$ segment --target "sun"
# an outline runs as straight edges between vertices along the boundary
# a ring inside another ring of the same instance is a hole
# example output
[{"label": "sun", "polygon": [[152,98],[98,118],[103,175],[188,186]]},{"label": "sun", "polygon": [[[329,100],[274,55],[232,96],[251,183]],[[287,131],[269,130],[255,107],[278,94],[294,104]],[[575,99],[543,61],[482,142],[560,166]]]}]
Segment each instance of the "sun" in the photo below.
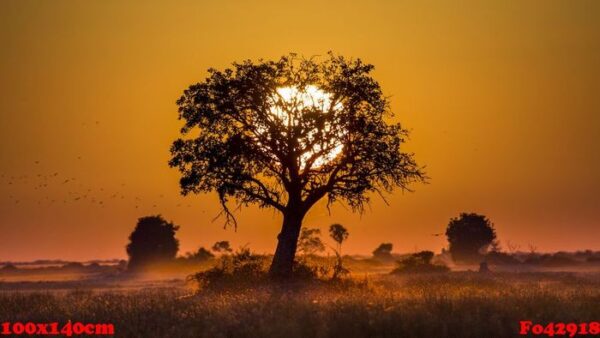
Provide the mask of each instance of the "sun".
[{"label": "sun", "polygon": [[[309,85],[301,89],[292,86],[288,87],[280,87],[276,89],[276,95],[272,98],[273,102],[271,105],[270,113],[283,124],[287,126],[292,126],[297,125],[302,118],[302,114],[307,110],[325,113],[343,109],[341,102],[332,103],[332,95],[313,85]],[[313,154],[323,152],[319,157],[314,160],[309,169],[316,169],[334,160],[342,152],[343,148],[341,141],[342,131],[333,132],[334,136],[320,142],[315,143],[311,147],[307,146],[308,141],[318,136],[319,131],[315,130],[313,132],[309,132],[305,140],[299,140],[301,146],[308,148],[300,157],[300,165],[302,169],[306,169],[307,162]],[[331,135],[334,127],[329,123],[325,123],[320,131]]]}]

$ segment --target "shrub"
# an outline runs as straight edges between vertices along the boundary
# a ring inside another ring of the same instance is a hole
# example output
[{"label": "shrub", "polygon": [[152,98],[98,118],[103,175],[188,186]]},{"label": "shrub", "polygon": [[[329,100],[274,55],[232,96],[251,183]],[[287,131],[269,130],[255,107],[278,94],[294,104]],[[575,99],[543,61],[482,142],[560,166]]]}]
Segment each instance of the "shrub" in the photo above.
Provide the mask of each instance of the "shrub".
[{"label": "shrub", "polygon": [[212,246],[211,250],[217,253],[224,254],[233,252],[233,250],[231,248],[229,241],[218,241]]},{"label": "shrub", "polygon": [[518,259],[511,255],[507,253],[496,251],[492,251],[486,255],[486,261],[488,264],[497,265],[517,265],[522,263]]},{"label": "shrub", "polygon": [[432,264],[431,261],[433,259],[434,253],[430,251],[420,251],[422,252],[415,253],[397,262],[398,263],[398,267],[392,271],[392,274],[409,273],[444,273],[450,271],[450,270],[447,266],[439,264]]},{"label": "shrub", "polygon": [[600,257],[596,256],[590,256],[592,257],[587,257],[586,261],[590,263],[600,263]]},{"label": "shrub", "polygon": [[65,264],[61,267],[61,269],[73,271],[80,271],[85,269],[85,265],[79,262],[70,262]]},{"label": "shrub", "polygon": [[[252,253],[250,249],[243,247],[236,251],[230,255],[224,255],[220,257],[216,265],[210,269],[196,273],[188,277],[188,280],[196,282],[200,290],[212,289],[243,288],[253,287],[270,284],[271,280],[268,271],[270,260],[268,256]],[[312,281],[324,279],[328,276],[331,270],[327,266],[317,265],[311,265],[305,260],[299,260],[294,262],[292,276],[289,278],[300,281]]]},{"label": "shrub", "polygon": [[373,252],[374,259],[375,258],[381,260],[389,260],[393,259],[393,257],[391,253],[393,248],[393,244],[391,243],[381,243]]},{"label": "shrub", "polygon": [[267,274],[268,260],[263,256],[252,253],[249,248],[242,248],[230,255],[225,255],[220,258],[216,266],[208,270],[196,273],[188,277],[188,279],[196,282],[200,289],[226,287],[247,286],[267,278]]},{"label": "shrub", "polygon": [[349,237],[349,233],[345,227],[340,224],[332,224],[329,229],[330,236],[338,245],[336,250],[334,250],[336,257],[335,263],[333,267],[333,272],[332,279],[338,279],[349,274],[349,270],[343,266],[343,261],[341,251],[342,247],[342,243]]},{"label": "shrub", "polygon": [[190,261],[199,262],[203,262],[211,259],[214,258],[214,254],[213,254],[208,250],[203,247],[200,247],[196,252],[192,253],[188,253],[185,258]]},{"label": "shrub", "polygon": [[559,252],[554,254],[544,254],[537,256],[528,258],[525,262],[526,264],[543,266],[546,267],[556,267],[578,265],[576,264],[580,263],[573,258],[564,253]]},{"label": "shrub", "polygon": [[5,272],[12,272],[20,270],[14,265],[15,264],[9,263],[0,268],[0,270],[1,270]]}]

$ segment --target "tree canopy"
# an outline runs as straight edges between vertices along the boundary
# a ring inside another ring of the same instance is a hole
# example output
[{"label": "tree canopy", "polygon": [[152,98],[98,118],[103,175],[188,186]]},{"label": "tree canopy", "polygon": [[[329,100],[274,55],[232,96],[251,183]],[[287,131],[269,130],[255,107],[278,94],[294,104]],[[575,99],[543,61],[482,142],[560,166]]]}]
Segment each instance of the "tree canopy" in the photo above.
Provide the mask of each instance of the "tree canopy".
[{"label": "tree canopy", "polygon": [[133,270],[145,267],[152,264],[173,260],[175,257],[179,248],[179,241],[175,238],[175,234],[179,227],[170,222],[168,222],[159,214],[154,216],[148,216],[139,218],[136,226],[129,238],[130,241],[126,248],[127,253],[129,256],[129,262],[128,269]]},{"label": "tree canopy", "polygon": [[379,85],[371,76],[373,66],[358,59],[349,59],[329,53],[326,58],[301,58],[291,54],[274,61],[244,61],[224,70],[209,69],[208,76],[204,81],[191,85],[178,100],[179,116],[184,122],[181,132],[182,137],[172,143],[170,164],[181,172],[180,185],[182,194],[217,192],[227,224],[238,225],[228,203],[233,200],[239,206],[253,204],[278,210],[284,215],[284,225],[279,239],[283,257],[276,252],[274,263],[281,258],[286,262],[284,270],[290,270],[303,217],[313,205],[324,197],[329,204],[340,201],[361,213],[372,192],[382,195],[396,187],[408,190],[411,183],[425,180],[425,175],[411,154],[399,149],[409,133],[397,123],[388,123],[385,119],[393,117],[388,102]]},{"label": "tree canopy", "polygon": [[451,219],[445,232],[449,242],[449,250],[452,257],[456,262],[473,263],[478,263],[482,254],[496,239],[496,235],[494,226],[486,216],[473,213],[461,213],[460,217]]},{"label": "tree canopy", "polygon": [[374,258],[379,259],[386,260],[393,259],[393,257],[391,253],[393,249],[393,244],[391,243],[382,243],[372,252],[374,257]]},{"label": "tree canopy", "polygon": [[222,241],[218,241],[212,246],[211,250],[215,252],[223,254],[227,253],[231,253],[233,251],[229,242],[224,240]]},{"label": "tree canopy", "polygon": [[[190,86],[178,101],[179,117],[185,121],[182,134],[194,137],[175,141],[171,149],[172,157],[170,165],[179,169],[182,175],[180,182],[182,193],[217,191],[225,211],[227,199],[234,196],[241,204],[255,203],[263,207],[271,207],[284,211],[290,198],[299,198],[305,210],[326,195],[330,203],[340,199],[359,211],[370,198],[365,192],[390,190],[397,186],[407,190],[410,182],[423,180],[423,173],[414,160],[412,154],[401,152],[399,147],[408,133],[398,124],[387,124],[383,116],[392,116],[387,98],[383,95],[378,83],[371,78],[372,65],[330,54],[328,59],[320,63],[312,59],[300,59],[293,55],[285,56],[276,61],[266,61],[234,63],[233,69],[218,70],[210,68],[208,78],[203,82]],[[296,96],[289,100],[277,88],[293,88],[298,92],[310,91],[311,85],[329,94],[329,98],[314,97],[314,104],[301,104]],[[340,145],[344,148],[338,157],[325,161],[327,154]]]}]

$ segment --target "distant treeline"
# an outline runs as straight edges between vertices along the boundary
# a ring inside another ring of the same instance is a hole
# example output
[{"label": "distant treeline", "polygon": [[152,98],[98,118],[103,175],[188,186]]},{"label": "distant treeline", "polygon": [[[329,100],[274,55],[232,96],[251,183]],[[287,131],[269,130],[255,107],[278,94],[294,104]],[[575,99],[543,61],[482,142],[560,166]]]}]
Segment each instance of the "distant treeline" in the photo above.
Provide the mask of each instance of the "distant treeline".
[{"label": "distant treeline", "polygon": [[10,264],[15,265],[50,265],[59,266],[71,263],[92,264],[92,263],[103,264],[117,264],[122,260],[120,259],[94,260],[82,261],[69,261],[57,259],[54,260],[42,259],[31,261],[0,261],[0,265],[6,265]]}]

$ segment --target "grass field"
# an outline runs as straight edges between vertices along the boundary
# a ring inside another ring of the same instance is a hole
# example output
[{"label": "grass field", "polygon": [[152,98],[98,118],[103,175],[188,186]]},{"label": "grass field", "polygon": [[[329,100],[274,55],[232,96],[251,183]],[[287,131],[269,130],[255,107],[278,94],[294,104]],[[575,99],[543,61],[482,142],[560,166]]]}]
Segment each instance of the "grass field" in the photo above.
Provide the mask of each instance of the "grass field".
[{"label": "grass field", "polygon": [[530,320],[537,323],[598,321],[600,317],[600,273],[501,273],[481,274],[473,272],[454,272],[448,274],[411,276],[371,275],[365,278],[357,276],[350,282],[315,282],[297,283],[290,286],[264,285],[251,288],[192,293],[182,280],[155,282],[138,282],[112,281],[105,284],[69,284],[64,281],[38,285],[34,284],[3,283],[0,293],[0,321],[64,322],[68,320],[85,322],[114,324],[116,336],[123,337],[419,337],[508,337],[517,335],[520,320]]}]

